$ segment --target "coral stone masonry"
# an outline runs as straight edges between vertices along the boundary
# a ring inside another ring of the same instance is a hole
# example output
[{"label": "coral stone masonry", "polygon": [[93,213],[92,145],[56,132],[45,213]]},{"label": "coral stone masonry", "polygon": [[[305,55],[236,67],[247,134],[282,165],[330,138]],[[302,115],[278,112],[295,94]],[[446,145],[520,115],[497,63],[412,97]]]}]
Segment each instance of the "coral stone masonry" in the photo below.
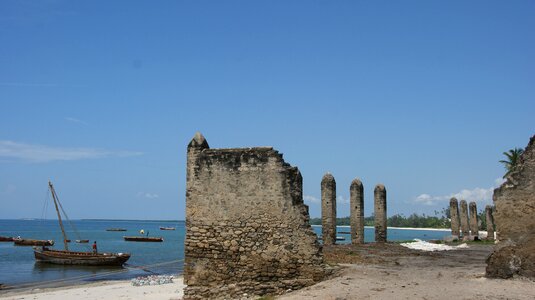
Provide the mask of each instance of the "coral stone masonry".
[{"label": "coral stone masonry", "polygon": [[460,218],[461,230],[463,238],[467,238],[470,234],[470,230],[468,212],[468,206],[466,201],[461,199],[460,204]]},{"label": "coral stone masonry", "polygon": [[321,183],[322,219],[322,237],[324,245],[331,245],[335,244],[336,240],[336,183],[334,178],[332,174],[326,173],[323,177]]},{"label": "coral stone masonry", "polygon": [[450,210],[451,224],[451,228],[452,236],[460,237],[460,220],[459,215],[458,200],[454,197],[450,199]]},{"label": "coral stone masonry", "polygon": [[478,223],[477,206],[475,202],[470,202],[469,205],[469,212],[470,216],[469,223],[471,235],[474,238],[478,239],[479,236]]},{"label": "coral stone masonry", "polygon": [[309,223],[308,207],[302,201],[302,178],[298,169],[285,162],[279,152],[270,147],[227,149],[210,149],[206,139],[198,132],[188,146],[187,169],[185,263],[184,278],[186,286],[184,299],[206,299],[239,298],[245,294],[249,296],[281,293],[290,289],[297,289],[313,284],[324,277],[324,268],[321,247]]},{"label": "coral stone masonry", "polygon": [[364,244],[364,193],[363,186],[362,182],[358,179],[354,179],[350,186],[350,220],[351,238],[352,244]]},{"label": "coral stone masonry", "polygon": [[520,157],[517,166],[500,187],[494,190],[493,198],[495,206],[494,217],[497,233],[498,243],[494,251],[488,259],[486,271],[487,276],[492,277],[508,278],[516,274],[528,277],[535,278],[535,136],[532,136],[528,145]]},{"label": "coral stone masonry", "polygon": [[374,223],[375,227],[375,242],[387,242],[387,209],[386,190],[383,184],[378,184],[374,190],[374,209],[375,219]]}]

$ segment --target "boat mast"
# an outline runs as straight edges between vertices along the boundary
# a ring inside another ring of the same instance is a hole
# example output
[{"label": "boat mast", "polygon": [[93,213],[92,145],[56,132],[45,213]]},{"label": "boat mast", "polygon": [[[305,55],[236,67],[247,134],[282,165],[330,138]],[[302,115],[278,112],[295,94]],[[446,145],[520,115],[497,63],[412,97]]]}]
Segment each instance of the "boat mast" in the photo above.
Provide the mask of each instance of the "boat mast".
[{"label": "boat mast", "polygon": [[57,201],[60,201],[57,199],[57,195],[51,182],[50,180],[49,183],[49,187],[54,201],[55,207],[57,214],[59,222],[60,227],[62,232],[64,245],[65,250],[68,250],[67,236],[64,229],[63,223],[61,217],[61,215],[59,211]]}]

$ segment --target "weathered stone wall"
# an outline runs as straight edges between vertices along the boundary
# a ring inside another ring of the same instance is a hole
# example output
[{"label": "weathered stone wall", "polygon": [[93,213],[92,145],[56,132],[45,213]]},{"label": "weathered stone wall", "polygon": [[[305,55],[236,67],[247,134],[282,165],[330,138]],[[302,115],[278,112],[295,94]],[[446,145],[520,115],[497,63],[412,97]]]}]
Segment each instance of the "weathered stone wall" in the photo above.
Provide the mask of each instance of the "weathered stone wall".
[{"label": "weathered stone wall", "polygon": [[470,230],[471,234],[474,238],[478,238],[479,234],[478,223],[477,206],[475,202],[470,202],[469,207],[470,218],[469,223],[470,221]]},{"label": "weathered stone wall", "polygon": [[270,147],[231,149],[210,149],[203,136],[198,132],[188,146],[187,172],[185,261],[184,279],[186,286],[184,299],[215,299],[240,297],[245,293],[249,295],[277,294],[290,289],[296,289],[313,284],[324,276],[321,248],[309,223],[308,207],[302,201],[302,178],[298,169],[284,162],[282,155]]},{"label": "weathered stone wall", "polygon": [[486,214],[486,218],[487,240],[494,240],[494,232],[495,234],[494,226],[493,207],[494,206],[488,205],[487,205],[485,209]]},{"label": "weathered stone wall", "polygon": [[375,242],[387,242],[387,209],[386,190],[383,184],[378,184],[374,190],[374,212],[375,218],[374,222],[375,230]]},{"label": "weathered stone wall", "polygon": [[321,183],[321,190],[322,212],[322,237],[324,245],[332,245],[336,243],[336,183],[334,178],[332,174],[326,173],[323,177]]},{"label": "weathered stone wall", "polygon": [[468,208],[467,203],[465,200],[461,200],[460,203],[460,216],[461,230],[463,238],[468,236],[470,235],[470,231],[468,213]]},{"label": "weathered stone wall", "polygon": [[459,237],[460,235],[460,220],[459,215],[458,200],[454,197],[450,199],[450,208],[451,226],[452,236],[456,236]]},{"label": "weathered stone wall", "polygon": [[496,277],[507,278],[517,274],[529,277],[535,278],[535,134],[521,156],[517,168],[506,178],[506,182],[494,191],[493,199],[495,206],[494,220],[496,225],[498,243],[494,251],[487,260],[486,274],[490,277]]},{"label": "weathered stone wall", "polygon": [[358,179],[354,179],[350,186],[350,226],[351,238],[352,244],[364,244],[364,193],[363,186],[362,182]]}]

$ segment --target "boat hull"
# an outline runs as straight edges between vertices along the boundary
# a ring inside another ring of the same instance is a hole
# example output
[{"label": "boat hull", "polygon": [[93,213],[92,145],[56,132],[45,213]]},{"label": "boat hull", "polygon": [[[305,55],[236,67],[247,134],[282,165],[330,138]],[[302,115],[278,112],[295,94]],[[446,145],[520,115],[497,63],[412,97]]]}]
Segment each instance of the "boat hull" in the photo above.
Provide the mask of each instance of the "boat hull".
[{"label": "boat hull", "polygon": [[54,241],[52,240],[41,240],[23,239],[13,239],[14,245],[21,246],[50,246],[54,245]]},{"label": "boat hull", "polygon": [[163,242],[163,238],[161,237],[141,237],[129,236],[125,236],[123,237],[125,241],[144,242]]},{"label": "boat hull", "polygon": [[10,242],[14,241],[15,238],[11,237],[0,236],[0,242]]},{"label": "boat hull", "polygon": [[102,266],[122,266],[130,258],[130,254],[126,253],[101,253],[95,254],[91,252],[76,252],[70,251],[50,250],[34,249],[35,258],[37,262],[64,265]]},{"label": "boat hull", "polygon": [[158,229],[163,230],[177,230],[173,227],[161,227]]}]

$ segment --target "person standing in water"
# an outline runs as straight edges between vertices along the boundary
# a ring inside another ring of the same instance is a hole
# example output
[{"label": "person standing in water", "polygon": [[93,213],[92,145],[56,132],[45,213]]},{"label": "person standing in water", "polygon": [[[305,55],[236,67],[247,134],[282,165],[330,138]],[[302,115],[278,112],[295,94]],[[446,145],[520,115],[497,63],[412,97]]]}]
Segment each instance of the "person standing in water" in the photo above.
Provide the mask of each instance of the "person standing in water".
[{"label": "person standing in water", "polygon": [[97,252],[97,244],[95,240],[92,246],[93,252],[95,254],[97,254],[98,250]]}]

